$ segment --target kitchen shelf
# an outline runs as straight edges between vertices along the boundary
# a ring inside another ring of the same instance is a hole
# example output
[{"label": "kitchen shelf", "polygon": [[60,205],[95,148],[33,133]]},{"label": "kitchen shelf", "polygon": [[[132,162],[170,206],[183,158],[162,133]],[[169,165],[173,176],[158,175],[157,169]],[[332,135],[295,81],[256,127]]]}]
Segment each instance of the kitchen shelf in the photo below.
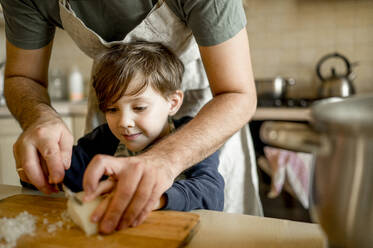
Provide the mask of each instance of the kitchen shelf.
[{"label": "kitchen shelf", "polygon": [[310,108],[290,108],[282,107],[284,108],[278,107],[273,108],[265,107],[258,107],[252,119],[256,121],[258,120],[262,121],[269,120],[277,121],[275,120],[288,121],[311,121]]},{"label": "kitchen shelf", "polygon": [[[88,101],[85,100],[78,102],[60,101],[51,102],[53,107],[60,115],[65,116],[69,116],[76,115],[81,116],[79,115],[85,116],[87,113],[87,102]],[[0,106],[0,118],[6,118],[11,117],[11,114],[7,107],[8,106]]]}]

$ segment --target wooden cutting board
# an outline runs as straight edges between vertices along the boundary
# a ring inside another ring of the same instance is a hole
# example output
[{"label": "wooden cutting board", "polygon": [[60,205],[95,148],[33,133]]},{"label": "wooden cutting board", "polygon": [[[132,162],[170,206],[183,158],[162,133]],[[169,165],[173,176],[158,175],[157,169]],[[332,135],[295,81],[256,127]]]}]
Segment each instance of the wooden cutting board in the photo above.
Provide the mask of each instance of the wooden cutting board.
[{"label": "wooden cutting board", "polygon": [[186,244],[193,236],[198,229],[199,215],[187,212],[167,211],[155,211],[151,213],[144,223],[136,227],[118,231],[110,235],[96,235],[89,237],[81,230],[71,222],[66,222],[62,228],[58,228],[55,232],[48,232],[48,226],[53,225],[59,221],[63,220],[61,215],[66,209],[66,199],[42,196],[20,194],[0,200],[0,218],[5,217],[12,218],[25,211],[37,217],[37,226],[36,235],[32,236],[26,235],[21,236],[17,242],[17,247],[46,247],[50,248],[69,247],[89,248],[100,247],[155,247],[180,247]]}]

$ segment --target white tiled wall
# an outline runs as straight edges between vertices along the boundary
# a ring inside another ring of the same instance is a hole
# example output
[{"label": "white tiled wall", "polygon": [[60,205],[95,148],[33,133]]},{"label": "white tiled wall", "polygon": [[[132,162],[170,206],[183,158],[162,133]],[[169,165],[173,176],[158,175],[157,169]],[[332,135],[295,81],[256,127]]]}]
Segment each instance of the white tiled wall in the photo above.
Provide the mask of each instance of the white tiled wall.
[{"label": "white tiled wall", "polygon": [[[84,78],[85,84],[89,80],[92,62],[92,60],[87,56],[77,47],[73,41],[67,34],[67,33],[60,29],[57,29],[55,36],[50,63],[50,71],[51,73],[57,70],[67,75],[73,69],[71,68],[77,67],[82,73]],[[0,24],[0,61],[2,61],[6,58],[5,45],[5,29],[4,24]],[[87,86],[86,89],[87,92]]]},{"label": "white tiled wall", "polygon": [[66,32],[60,29],[57,29],[56,32],[53,47],[50,66],[52,68],[60,68],[63,72],[68,73],[74,66],[78,66],[79,69],[82,73],[86,81],[89,79],[91,70],[92,63],[92,59],[86,55],[76,46],[74,42],[69,36]]},{"label": "white tiled wall", "polygon": [[[272,77],[279,75],[295,77],[298,84],[291,93],[306,96],[312,96],[317,88],[319,81],[316,76],[315,69],[318,60],[325,54],[337,51],[344,55],[352,62],[358,61],[359,65],[353,69],[358,76],[354,82],[358,92],[373,91],[373,0],[243,0],[248,20],[247,28],[249,36],[255,78]],[[329,60],[323,67],[323,71],[329,68],[333,63],[341,73],[344,64],[336,60]]]}]

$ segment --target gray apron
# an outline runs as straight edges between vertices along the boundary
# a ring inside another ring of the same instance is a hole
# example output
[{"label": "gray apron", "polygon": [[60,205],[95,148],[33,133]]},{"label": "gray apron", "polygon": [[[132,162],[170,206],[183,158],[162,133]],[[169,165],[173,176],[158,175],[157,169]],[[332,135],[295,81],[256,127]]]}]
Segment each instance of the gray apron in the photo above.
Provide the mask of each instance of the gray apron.
[{"label": "gray apron", "polygon": [[[143,21],[137,26],[120,41],[107,42],[96,33],[85,25],[75,14],[67,0],[59,0],[61,22],[64,29],[82,51],[94,60],[91,76],[95,71],[97,57],[114,45],[138,40],[162,43],[183,61],[185,69],[182,84],[184,94],[184,101],[175,118],[188,115],[194,117],[206,103],[211,100],[212,96],[208,80],[201,59],[198,46],[191,31],[174,13],[163,0],[158,2]],[[225,202],[224,211],[257,215],[262,215],[262,210],[258,193],[258,181],[256,172],[255,155],[249,129],[247,125],[228,140],[221,150],[219,170],[225,180]],[[97,99],[90,83],[88,102],[88,112],[86,122],[86,133],[99,125],[106,122],[103,113],[99,111]]]}]

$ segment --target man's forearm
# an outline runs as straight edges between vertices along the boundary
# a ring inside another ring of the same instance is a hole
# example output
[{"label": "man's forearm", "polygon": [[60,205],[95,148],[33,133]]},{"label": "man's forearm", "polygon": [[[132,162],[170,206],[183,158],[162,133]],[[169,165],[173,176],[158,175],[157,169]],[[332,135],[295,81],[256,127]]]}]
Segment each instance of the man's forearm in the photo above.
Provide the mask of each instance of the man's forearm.
[{"label": "man's forearm", "polygon": [[19,76],[14,76],[5,78],[5,82],[4,93],[6,99],[7,105],[10,111],[13,115],[19,122],[23,130],[27,129],[31,124],[39,120],[51,115],[57,115],[56,113],[50,105],[50,99],[46,88],[42,85],[38,83],[31,79],[25,77]]},{"label": "man's forearm", "polygon": [[207,104],[203,107],[196,117],[181,128],[175,133],[162,140],[148,152],[164,158],[165,158],[172,168],[174,175],[197,163],[211,154],[224,144],[224,142],[250,120],[256,109],[256,97],[255,92],[252,96],[242,93],[227,93],[216,96]]}]

